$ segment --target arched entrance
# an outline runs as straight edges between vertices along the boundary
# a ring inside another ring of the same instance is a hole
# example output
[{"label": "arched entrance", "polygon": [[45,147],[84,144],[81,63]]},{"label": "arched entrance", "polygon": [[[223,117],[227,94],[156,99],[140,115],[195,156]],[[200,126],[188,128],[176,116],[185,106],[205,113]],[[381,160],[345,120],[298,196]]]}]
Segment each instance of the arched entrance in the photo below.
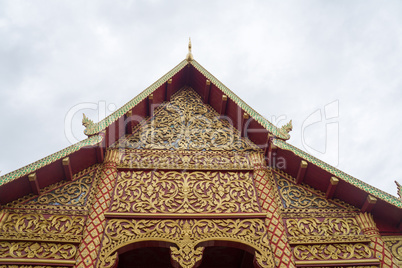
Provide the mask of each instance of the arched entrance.
[{"label": "arched entrance", "polygon": [[[233,247],[251,253],[259,267],[264,268],[271,268],[275,266],[273,260],[271,250],[269,244],[265,225],[263,220],[259,219],[157,219],[153,220],[149,219],[145,220],[127,219],[112,219],[107,222],[104,238],[97,267],[107,268],[110,267],[116,267],[118,260],[118,256],[128,251],[143,247],[169,247],[171,259],[182,267],[188,268],[195,267],[201,262],[205,248],[210,247]],[[215,248],[215,250],[211,249],[210,256],[218,256],[215,251],[223,248]],[[234,250],[225,250],[231,254],[236,254]]]}]

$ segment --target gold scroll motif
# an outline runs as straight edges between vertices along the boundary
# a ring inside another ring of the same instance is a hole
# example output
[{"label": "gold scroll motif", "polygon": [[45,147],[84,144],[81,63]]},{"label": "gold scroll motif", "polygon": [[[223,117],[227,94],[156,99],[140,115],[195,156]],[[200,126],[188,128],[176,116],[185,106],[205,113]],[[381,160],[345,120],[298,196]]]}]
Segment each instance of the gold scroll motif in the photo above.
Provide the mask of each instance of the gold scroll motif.
[{"label": "gold scroll motif", "polygon": [[175,169],[198,170],[204,169],[211,170],[217,169],[222,170],[222,169],[229,170],[249,170],[253,168],[246,153],[236,152],[222,152],[200,151],[163,151],[126,149],[120,153],[120,160],[117,168],[150,169]]},{"label": "gold scroll motif", "polygon": [[68,260],[73,259],[77,251],[76,245],[70,244],[48,243],[32,242],[18,242],[0,241],[0,258],[24,258],[47,259]]},{"label": "gold scroll motif", "polygon": [[[67,181],[63,180],[54,184],[48,186],[42,189],[39,196],[48,194],[52,195],[55,191],[60,192],[58,189],[62,188],[68,190],[70,184],[74,188],[77,183],[85,183],[89,176],[93,177],[91,181],[97,180],[100,165],[94,165],[73,175],[73,181]],[[3,208],[22,208],[26,207],[38,209],[43,209],[48,203],[40,203],[37,196],[30,194],[16,200],[6,204]],[[71,208],[71,204],[68,204],[69,202],[61,202],[63,203],[67,203],[67,206],[57,205],[58,208],[66,209]],[[81,198],[86,198],[87,200],[90,196],[81,196]],[[47,208],[54,208],[57,206],[51,206],[51,205]],[[66,200],[72,199],[67,197]],[[39,204],[41,206],[35,206]],[[85,195],[85,190],[83,194]],[[91,195],[93,194],[91,190]],[[90,185],[87,186],[90,187]]]},{"label": "gold scroll motif", "polygon": [[117,183],[114,192],[112,201],[109,212],[140,213],[221,213],[260,212],[257,196],[253,183],[251,172],[215,172],[209,171],[203,172],[197,171],[189,172],[167,171],[128,171],[118,173]]},{"label": "gold scroll motif", "polygon": [[54,190],[50,192],[44,194],[30,201],[28,204],[33,204],[33,203],[37,204],[52,205],[68,205],[81,206],[85,205],[86,199],[90,192],[90,188],[93,181],[93,175],[89,174],[79,179]]},{"label": "gold scroll motif", "polygon": [[187,87],[182,89],[176,94],[172,98],[170,102],[166,103],[155,112],[155,116],[148,121],[144,120],[133,130],[133,134],[120,139],[114,146],[121,148],[144,149],[161,149],[184,150],[243,151],[255,151],[260,149],[246,139],[240,137],[240,134],[228,121],[219,119],[220,115],[211,107],[203,103],[200,96],[192,89]]},{"label": "gold scroll motif", "polygon": [[294,255],[297,260],[342,260],[359,259],[363,259],[374,258],[373,254],[371,250],[367,245],[360,243],[354,244],[324,244],[302,245],[296,245],[293,250]]},{"label": "gold scroll motif", "polygon": [[288,239],[290,244],[298,244],[303,243],[307,244],[314,243],[320,243],[331,242],[329,243],[341,242],[362,241],[368,239],[362,233],[362,231],[357,222],[354,218],[323,218],[319,219],[315,218],[306,218],[302,219],[288,219],[285,221],[288,234],[289,234]]},{"label": "gold scroll motif", "polygon": [[85,216],[68,216],[54,215],[47,217],[40,214],[9,214],[7,218],[0,229],[0,240],[36,240],[45,241],[80,243],[85,221]]},{"label": "gold scroll motif", "polygon": [[194,219],[170,220],[137,220],[113,219],[108,221],[105,229],[105,233],[99,258],[98,266],[103,268],[112,267],[117,257],[117,250],[123,246],[138,242],[150,240],[157,241],[162,241],[175,244],[171,249],[172,258],[185,268],[190,267],[199,260],[202,253],[202,247],[197,245],[203,242],[218,240],[230,241],[244,244],[256,250],[255,253],[256,260],[261,267],[275,267],[272,256],[265,225],[263,220],[259,219],[215,219],[202,219],[198,220]]},{"label": "gold scroll motif", "polygon": [[274,174],[279,190],[279,192],[285,208],[300,209],[323,209],[321,208],[329,209],[333,209],[342,208],[326,199],[325,196],[320,196],[312,192],[305,189],[301,186],[293,184],[286,179],[275,173]]},{"label": "gold scroll motif", "polygon": [[382,236],[382,238],[385,244],[388,248],[392,254],[394,258],[395,263],[401,267],[402,267],[402,236]]}]

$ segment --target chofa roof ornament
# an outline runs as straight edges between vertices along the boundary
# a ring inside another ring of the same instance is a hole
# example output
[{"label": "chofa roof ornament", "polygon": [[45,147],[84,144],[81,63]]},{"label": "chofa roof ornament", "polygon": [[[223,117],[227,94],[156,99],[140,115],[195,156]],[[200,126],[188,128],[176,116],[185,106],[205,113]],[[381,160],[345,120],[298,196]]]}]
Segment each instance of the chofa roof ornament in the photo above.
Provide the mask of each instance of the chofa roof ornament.
[{"label": "chofa roof ornament", "polygon": [[287,136],[287,139],[291,138],[290,137],[290,130],[291,132],[293,128],[292,124],[292,120],[290,120],[289,123],[288,123],[284,125],[280,128],[280,132],[284,135]]}]

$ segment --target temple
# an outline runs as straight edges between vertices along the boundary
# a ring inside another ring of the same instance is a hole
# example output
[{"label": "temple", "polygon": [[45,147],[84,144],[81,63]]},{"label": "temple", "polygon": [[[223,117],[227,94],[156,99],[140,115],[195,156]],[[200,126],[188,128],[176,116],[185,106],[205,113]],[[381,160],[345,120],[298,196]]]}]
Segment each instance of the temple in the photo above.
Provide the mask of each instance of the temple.
[{"label": "temple", "polygon": [[292,126],[291,121],[279,129],[255,111],[199,64],[192,55],[190,42],[187,57],[162,77],[111,115],[96,123],[84,115],[83,124],[88,138],[29,165],[0,177],[0,268],[86,267],[117,268],[140,267],[162,268],[260,267],[402,267],[402,200],[369,185],[327,164],[288,143]]}]

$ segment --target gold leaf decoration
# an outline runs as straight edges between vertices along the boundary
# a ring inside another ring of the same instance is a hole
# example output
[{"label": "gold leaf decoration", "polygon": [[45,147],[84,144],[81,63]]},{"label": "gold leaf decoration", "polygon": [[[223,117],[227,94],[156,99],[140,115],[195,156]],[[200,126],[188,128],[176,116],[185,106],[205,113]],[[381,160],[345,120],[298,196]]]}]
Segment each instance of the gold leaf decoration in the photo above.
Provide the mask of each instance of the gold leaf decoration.
[{"label": "gold leaf decoration", "polygon": [[188,151],[183,150],[171,151],[166,151],[146,150],[142,149],[138,150],[134,149],[127,149],[125,150],[121,150],[118,168],[149,169],[175,169],[198,170],[206,169],[209,170],[215,169],[238,170],[249,170],[253,168],[248,157],[248,153],[234,152]]},{"label": "gold leaf decoration", "polygon": [[383,236],[382,239],[383,239],[385,244],[388,248],[392,254],[394,258],[395,263],[402,267],[402,236]]},{"label": "gold leaf decoration", "polygon": [[253,183],[251,172],[219,172],[207,171],[203,172],[199,171],[188,172],[168,171],[128,171],[118,173],[117,183],[115,188],[111,205],[110,212],[141,213],[221,213],[260,212],[257,196]]},{"label": "gold leaf decoration", "polygon": [[7,240],[35,240],[61,242],[80,242],[85,222],[85,216],[72,216],[52,215],[47,218],[43,215],[39,214],[9,214],[6,220],[0,229],[0,239]]},{"label": "gold leaf decoration", "polygon": [[73,259],[76,253],[77,249],[75,245],[71,244],[48,243],[36,242],[18,242],[0,241],[0,258],[29,258],[52,259]]},{"label": "gold leaf decoration", "polygon": [[367,245],[360,243],[354,244],[331,244],[299,245],[295,246],[293,250],[295,258],[298,260],[340,260],[359,259],[363,259],[372,258],[373,254],[371,250]]},{"label": "gold leaf decoration", "polygon": [[88,196],[90,192],[91,185],[93,181],[93,174],[87,174],[79,179],[63,186],[54,190],[50,192],[45,193],[34,199],[28,202],[27,204],[38,204],[58,206],[63,205],[84,206],[86,202]]},{"label": "gold leaf decoration", "polygon": [[328,208],[332,209],[337,208],[342,208],[331,202],[324,197],[319,196],[309,191],[298,185],[296,185],[283,178],[279,174],[274,173],[275,178],[278,186],[280,195],[282,199],[285,208],[310,209],[317,209]]},{"label": "gold leaf decoration", "polygon": [[133,134],[120,139],[114,146],[122,148],[145,149],[195,150],[233,151],[252,151],[259,150],[259,148],[246,139],[240,137],[239,133],[229,122],[219,119],[220,115],[213,110],[210,106],[203,103],[199,95],[192,88],[184,88],[174,95],[169,103],[166,103],[155,112],[155,116],[149,121],[144,120],[138,125]]},{"label": "gold leaf decoration", "polygon": [[286,219],[286,227],[289,235],[288,239],[291,244],[300,243],[329,242],[333,242],[350,241],[354,240],[356,241],[367,240],[357,222],[354,218],[323,218],[319,219],[315,218],[306,218],[302,219]]},{"label": "gold leaf decoration", "polygon": [[259,219],[206,219],[150,220],[139,220],[113,219],[108,221],[105,229],[105,233],[99,258],[98,267],[106,268],[111,267],[114,263],[111,258],[120,247],[137,241],[156,240],[163,241],[175,244],[177,246],[171,248],[172,256],[176,261],[184,267],[190,267],[200,259],[202,248],[197,245],[201,242],[217,240],[225,240],[244,244],[256,250],[256,259],[260,267],[274,267],[272,255],[268,240],[266,227],[263,220]]}]

